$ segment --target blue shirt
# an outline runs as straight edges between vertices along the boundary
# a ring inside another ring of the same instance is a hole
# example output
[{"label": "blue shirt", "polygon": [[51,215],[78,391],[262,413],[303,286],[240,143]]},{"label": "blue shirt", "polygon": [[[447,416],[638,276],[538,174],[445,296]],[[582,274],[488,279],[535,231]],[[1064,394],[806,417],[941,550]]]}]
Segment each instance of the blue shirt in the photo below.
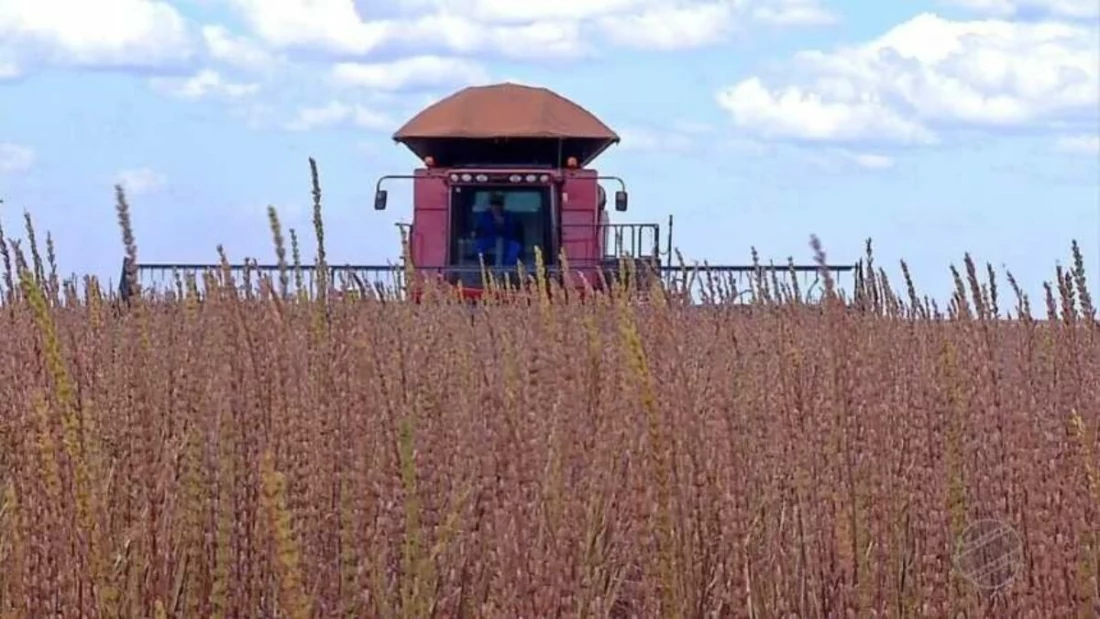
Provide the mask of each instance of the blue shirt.
[{"label": "blue shirt", "polygon": [[491,210],[486,210],[479,214],[476,226],[476,231],[479,238],[491,238],[502,237],[512,240],[516,240],[516,221],[513,215],[506,211],[502,211],[503,221],[502,225],[497,223]]}]

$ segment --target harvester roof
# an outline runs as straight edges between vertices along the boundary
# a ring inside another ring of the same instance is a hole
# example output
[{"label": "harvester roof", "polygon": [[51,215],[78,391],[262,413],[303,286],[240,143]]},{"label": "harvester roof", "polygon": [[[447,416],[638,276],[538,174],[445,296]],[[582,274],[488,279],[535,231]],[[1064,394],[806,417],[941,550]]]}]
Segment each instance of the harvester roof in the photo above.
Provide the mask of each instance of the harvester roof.
[{"label": "harvester roof", "polygon": [[438,160],[459,159],[456,150],[483,149],[473,146],[475,142],[495,144],[496,152],[521,151],[536,152],[544,160],[548,151],[566,157],[576,157],[581,166],[587,165],[612,144],[619,142],[619,136],[595,116],[579,105],[546,88],[504,83],[494,85],[469,87],[427,107],[411,119],[394,134],[393,139],[407,147],[420,158],[431,156]]}]

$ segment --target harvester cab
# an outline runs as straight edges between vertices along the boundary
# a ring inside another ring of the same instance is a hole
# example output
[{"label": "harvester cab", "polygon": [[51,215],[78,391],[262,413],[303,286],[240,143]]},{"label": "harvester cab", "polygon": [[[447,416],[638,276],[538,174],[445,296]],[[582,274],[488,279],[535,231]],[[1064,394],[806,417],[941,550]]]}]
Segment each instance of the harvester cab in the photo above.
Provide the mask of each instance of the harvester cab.
[{"label": "harvester cab", "polygon": [[[551,276],[560,273],[563,254],[571,271],[581,275],[593,286],[618,275],[622,259],[635,261],[632,272],[646,272],[645,266],[658,266],[663,254],[658,224],[613,224],[608,217],[606,191],[599,181],[615,183],[614,209],[625,212],[629,201],[625,183],[618,177],[600,176],[589,164],[620,138],[595,117],[577,105],[545,89],[505,84],[468,88],[425,109],[393,135],[424,163],[409,176],[382,176],[376,189],[375,209],[386,209],[388,196],[383,182],[403,178],[413,181],[413,216],[411,224],[403,224],[408,242],[408,256],[416,273],[436,276],[476,294],[483,284],[483,267],[502,279],[517,274],[517,261],[530,273],[538,253]],[[494,196],[502,203],[501,219],[511,224],[508,229],[486,235],[486,223]]]}]

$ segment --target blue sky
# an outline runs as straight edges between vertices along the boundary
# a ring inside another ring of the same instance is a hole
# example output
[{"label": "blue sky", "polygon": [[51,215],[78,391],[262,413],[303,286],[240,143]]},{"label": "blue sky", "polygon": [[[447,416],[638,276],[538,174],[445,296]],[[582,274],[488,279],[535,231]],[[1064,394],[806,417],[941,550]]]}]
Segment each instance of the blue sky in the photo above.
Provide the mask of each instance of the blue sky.
[{"label": "blue sky", "polygon": [[468,84],[515,81],[549,87],[589,108],[622,135],[623,142],[595,163],[600,171],[627,179],[632,209],[618,220],[662,222],[675,215],[674,243],[689,260],[746,264],[754,245],[765,259],[810,261],[809,235],[820,235],[833,262],[853,262],[872,237],[879,263],[896,275],[898,259],[907,259],[921,289],[941,299],[950,288],[949,267],[969,251],[982,262],[1008,266],[1035,296],[1076,238],[1085,251],[1095,287],[1100,279],[1100,12],[1096,0],[580,0],[522,3],[503,0],[193,0],[170,2],[144,0],[0,0],[0,198],[8,234],[19,232],[24,208],[56,237],[62,270],[117,278],[122,250],[113,210],[113,183],[129,188],[140,255],[146,261],[212,261],[223,242],[232,258],[274,259],[264,214],[268,203],[277,206],[284,222],[310,239],[309,156],[318,158],[323,183],[330,262],[376,263],[397,257],[396,222],[409,220],[408,188],[394,184],[388,212],[371,210],[374,181],[382,174],[407,172],[418,162],[388,136],[424,105]]}]

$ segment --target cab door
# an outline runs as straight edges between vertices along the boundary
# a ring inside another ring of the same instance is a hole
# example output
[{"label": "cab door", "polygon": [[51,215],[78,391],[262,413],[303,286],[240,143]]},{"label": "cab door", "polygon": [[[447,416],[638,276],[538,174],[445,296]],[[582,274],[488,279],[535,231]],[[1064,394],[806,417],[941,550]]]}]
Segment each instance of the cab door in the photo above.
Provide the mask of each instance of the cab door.
[{"label": "cab door", "polygon": [[426,170],[418,170],[414,186],[414,220],[410,237],[410,252],[414,266],[418,269],[441,269],[447,265],[450,228],[449,221],[450,203],[448,190],[443,176],[431,174]]},{"label": "cab door", "polygon": [[571,268],[584,268],[596,266],[599,260],[599,238],[597,234],[599,218],[597,211],[597,184],[594,171],[580,170],[567,175],[562,184],[560,210],[561,215],[560,228],[561,247],[570,263]]}]

